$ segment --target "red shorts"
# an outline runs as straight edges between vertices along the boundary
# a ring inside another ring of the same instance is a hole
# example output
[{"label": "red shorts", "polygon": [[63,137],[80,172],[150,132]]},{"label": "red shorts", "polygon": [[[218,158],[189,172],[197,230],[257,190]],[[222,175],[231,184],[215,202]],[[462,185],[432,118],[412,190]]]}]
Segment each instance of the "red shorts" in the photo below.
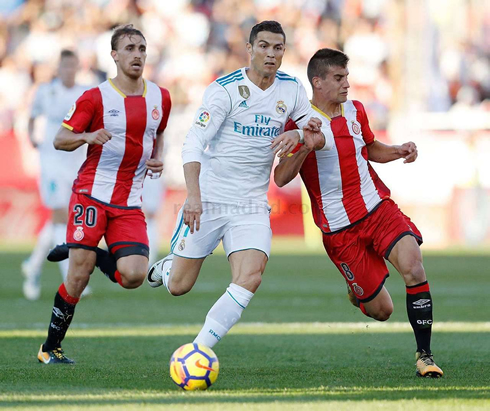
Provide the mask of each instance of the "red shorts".
[{"label": "red shorts", "polygon": [[103,236],[104,236],[110,252],[114,255],[116,259],[130,255],[143,255],[148,257],[149,246],[144,213],[140,208],[119,208],[111,206],[84,195],[73,193],[70,200],[66,242],[69,247],[95,250]]},{"label": "red shorts", "polygon": [[359,301],[364,302],[371,301],[380,292],[389,273],[387,266],[384,259],[388,259],[390,252],[398,241],[407,234],[415,237],[419,244],[422,244],[422,237],[420,232],[412,221],[402,213],[393,200],[389,199],[382,202],[378,207],[362,220],[350,227],[335,233],[322,235],[324,246],[329,256],[346,280]]}]

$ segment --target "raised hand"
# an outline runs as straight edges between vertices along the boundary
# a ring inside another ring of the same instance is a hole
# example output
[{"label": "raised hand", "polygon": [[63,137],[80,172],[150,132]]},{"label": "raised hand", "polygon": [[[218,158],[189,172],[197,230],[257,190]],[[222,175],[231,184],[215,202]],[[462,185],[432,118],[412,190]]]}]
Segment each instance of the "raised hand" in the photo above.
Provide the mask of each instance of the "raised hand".
[{"label": "raised hand", "polygon": [[303,128],[304,136],[304,144],[305,148],[311,151],[321,149],[325,144],[325,138],[321,130],[322,123],[320,119],[312,117],[308,122]]}]

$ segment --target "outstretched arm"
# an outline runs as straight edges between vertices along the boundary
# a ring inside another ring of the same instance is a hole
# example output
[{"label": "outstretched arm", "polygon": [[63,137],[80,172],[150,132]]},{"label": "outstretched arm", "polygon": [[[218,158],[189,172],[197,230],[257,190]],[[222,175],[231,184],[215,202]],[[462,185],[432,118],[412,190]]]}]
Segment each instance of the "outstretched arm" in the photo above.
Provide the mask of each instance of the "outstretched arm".
[{"label": "outstretched arm", "polygon": [[418,155],[416,144],[412,142],[405,143],[399,146],[397,145],[387,145],[382,143],[378,141],[375,141],[367,146],[368,154],[368,160],[379,163],[385,163],[393,161],[401,158],[405,159],[404,163],[411,163],[415,161]]},{"label": "outstretched arm", "polygon": [[295,178],[295,177],[299,172],[306,158],[312,151],[324,149],[325,143],[325,137],[320,129],[321,123],[320,119],[312,118],[307,125],[303,128],[304,138],[304,143],[295,154],[281,157],[280,163],[274,170],[274,182],[280,187],[285,185]]},{"label": "outstretched arm", "polygon": [[303,144],[300,149],[295,153],[287,157],[283,157],[278,164],[274,170],[274,181],[278,187],[282,187],[287,184],[294,179],[299,172],[306,158],[312,150],[306,148]]}]

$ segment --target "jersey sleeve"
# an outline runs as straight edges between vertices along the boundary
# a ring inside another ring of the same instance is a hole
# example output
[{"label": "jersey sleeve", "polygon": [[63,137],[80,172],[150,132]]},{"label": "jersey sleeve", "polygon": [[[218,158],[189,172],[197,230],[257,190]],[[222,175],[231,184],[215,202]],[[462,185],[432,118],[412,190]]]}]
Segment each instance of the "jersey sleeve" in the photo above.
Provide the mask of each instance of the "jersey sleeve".
[{"label": "jersey sleeve", "polygon": [[95,115],[96,107],[98,102],[97,95],[94,91],[94,88],[83,93],[73,105],[65,117],[62,123],[62,126],[76,133],[83,133],[88,129]]},{"label": "jersey sleeve", "polygon": [[31,105],[30,116],[32,118],[38,117],[44,113],[43,104],[43,98],[46,88],[46,84],[41,84],[36,91],[34,97],[34,99]]},{"label": "jersey sleeve", "polygon": [[211,140],[216,134],[220,128],[226,117],[231,112],[231,99],[226,89],[214,81],[205,91],[202,103],[194,118],[192,127],[186,137],[182,151],[183,164],[194,162],[201,162],[202,154]]},{"label": "jersey sleeve", "polygon": [[162,108],[163,112],[162,119],[156,133],[160,133],[164,131],[167,126],[168,120],[170,114],[171,108],[171,101],[170,94],[168,90],[164,88],[160,88],[162,95]]},{"label": "jersey sleeve", "polygon": [[296,103],[294,108],[289,117],[297,124],[297,128],[302,128],[308,121],[311,117],[311,104],[308,99],[306,91],[300,80],[296,78],[298,85]]},{"label": "jersey sleeve", "polygon": [[362,135],[363,135],[364,142],[368,145],[374,142],[375,138],[374,134],[370,128],[368,119],[367,114],[364,107],[362,103],[358,101],[352,101],[357,110],[357,119],[361,126]]}]

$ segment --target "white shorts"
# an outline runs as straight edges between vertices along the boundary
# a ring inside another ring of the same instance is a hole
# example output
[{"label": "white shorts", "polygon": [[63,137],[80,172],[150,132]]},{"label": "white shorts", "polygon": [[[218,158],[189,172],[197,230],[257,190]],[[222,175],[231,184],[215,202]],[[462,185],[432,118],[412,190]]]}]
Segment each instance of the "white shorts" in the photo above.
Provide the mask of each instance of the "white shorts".
[{"label": "white shorts", "polygon": [[60,209],[67,209],[71,198],[73,182],[77,177],[78,171],[83,162],[85,155],[85,150],[80,149],[72,152],[57,151],[53,149],[40,151],[40,164],[41,168],[40,177],[40,193],[43,204],[48,208],[53,210]]},{"label": "white shorts", "polygon": [[53,210],[60,209],[67,209],[69,205],[74,179],[76,178],[76,174],[74,175],[65,171],[44,168],[41,170],[40,189],[41,198],[44,205],[48,208]]},{"label": "white shorts", "polygon": [[183,223],[183,207],[179,212],[176,225],[171,242],[171,252],[177,256],[194,259],[203,258],[211,254],[222,239],[224,249],[227,257],[234,252],[252,249],[262,251],[269,257],[271,245],[272,232],[270,226],[269,208],[265,206],[241,206],[204,202],[200,223],[200,230],[191,234],[189,227]]}]

